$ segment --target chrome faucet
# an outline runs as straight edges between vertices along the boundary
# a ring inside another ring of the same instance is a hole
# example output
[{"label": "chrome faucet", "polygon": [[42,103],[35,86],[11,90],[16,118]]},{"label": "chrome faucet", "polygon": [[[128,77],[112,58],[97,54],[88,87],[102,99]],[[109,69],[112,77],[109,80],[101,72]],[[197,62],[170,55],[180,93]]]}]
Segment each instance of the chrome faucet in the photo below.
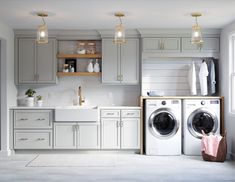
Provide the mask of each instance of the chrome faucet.
[{"label": "chrome faucet", "polygon": [[78,89],[79,102],[79,106],[82,106],[82,103],[86,102],[85,101],[85,99],[82,95],[82,90],[80,85]]}]

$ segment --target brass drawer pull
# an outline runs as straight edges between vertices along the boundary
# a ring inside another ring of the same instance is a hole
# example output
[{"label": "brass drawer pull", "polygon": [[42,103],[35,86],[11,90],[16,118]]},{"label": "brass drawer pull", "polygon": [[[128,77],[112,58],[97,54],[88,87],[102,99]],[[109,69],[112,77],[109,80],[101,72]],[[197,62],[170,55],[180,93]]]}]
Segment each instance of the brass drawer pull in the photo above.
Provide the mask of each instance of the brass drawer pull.
[{"label": "brass drawer pull", "polygon": [[18,140],[24,141],[28,140],[28,138],[21,138]]},{"label": "brass drawer pull", "polygon": [[20,121],[25,121],[29,119],[26,118],[21,118]]},{"label": "brass drawer pull", "polygon": [[46,119],[42,118],[38,118],[37,120],[40,121],[44,121]]},{"label": "brass drawer pull", "polygon": [[41,141],[45,140],[45,138],[39,138],[36,140]]}]

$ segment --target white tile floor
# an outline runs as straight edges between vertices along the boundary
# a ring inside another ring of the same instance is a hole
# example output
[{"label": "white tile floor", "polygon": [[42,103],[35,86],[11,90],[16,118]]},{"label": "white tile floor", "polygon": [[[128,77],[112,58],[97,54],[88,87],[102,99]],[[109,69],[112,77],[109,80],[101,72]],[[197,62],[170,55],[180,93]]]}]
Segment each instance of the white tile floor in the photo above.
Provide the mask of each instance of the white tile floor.
[{"label": "white tile floor", "polygon": [[37,155],[28,154],[26,155],[20,154],[5,158],[0,157],[0,182],[27,181],[39,182],[54,181],[64,181],[69,182],[74,181],[78,182],[95,181],[100,181],[104,182],[109,181],[135,181],[174,182],[172,181],[180,182],[184,182],[188,181],[197,182],[201,181],[206,182],[235,182],[235,161],[227,161],[224,163],[215,163],[202,161],[201,157],[175,156],[151,156],[128,154],[117,154],[117,162],[115,167],[25,167],[26,164],[33,159]]}]

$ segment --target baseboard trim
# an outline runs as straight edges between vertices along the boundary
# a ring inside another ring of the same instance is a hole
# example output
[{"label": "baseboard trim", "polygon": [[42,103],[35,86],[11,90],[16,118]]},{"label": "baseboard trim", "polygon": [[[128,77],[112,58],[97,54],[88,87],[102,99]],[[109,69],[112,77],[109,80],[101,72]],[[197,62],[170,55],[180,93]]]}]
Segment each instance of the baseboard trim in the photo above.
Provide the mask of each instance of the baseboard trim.
[{"label": "baseboard trim", "polygon": [[11,150],[0,150],[0,156],[6,157],[11,155],[15,153]]}]

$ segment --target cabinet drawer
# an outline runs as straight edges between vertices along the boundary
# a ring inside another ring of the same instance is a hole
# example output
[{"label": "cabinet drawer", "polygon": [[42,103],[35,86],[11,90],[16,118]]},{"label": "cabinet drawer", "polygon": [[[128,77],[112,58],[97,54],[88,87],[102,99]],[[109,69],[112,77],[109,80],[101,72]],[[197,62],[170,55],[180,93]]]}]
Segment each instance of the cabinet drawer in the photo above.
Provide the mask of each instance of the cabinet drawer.
[{"label": "cabinet drawer", "polygon": [[120,110],[101,110],[101,117],[120,117]]},{"label": "cabinet drawer", "polygon": [[127,118],[132,117],[140,117],[140,110],[121,110],[121,116],[124,117],[129,117]]},{"label": "cabinet drawer", "polygon": [[50,110],[18,110],[14,112],[14,128],[18,129],[21,128],[30,128],[28,129],[35,128],[39,129],[46,128],[52,128],[52,111]]},{"label": "cabinet drawer", "polygon": [[48,149],[52,148],[52,133],[49,129],[49,131],[36,130],[38,131],[32,130],[16,130],[14,133],[14,149]]}]

